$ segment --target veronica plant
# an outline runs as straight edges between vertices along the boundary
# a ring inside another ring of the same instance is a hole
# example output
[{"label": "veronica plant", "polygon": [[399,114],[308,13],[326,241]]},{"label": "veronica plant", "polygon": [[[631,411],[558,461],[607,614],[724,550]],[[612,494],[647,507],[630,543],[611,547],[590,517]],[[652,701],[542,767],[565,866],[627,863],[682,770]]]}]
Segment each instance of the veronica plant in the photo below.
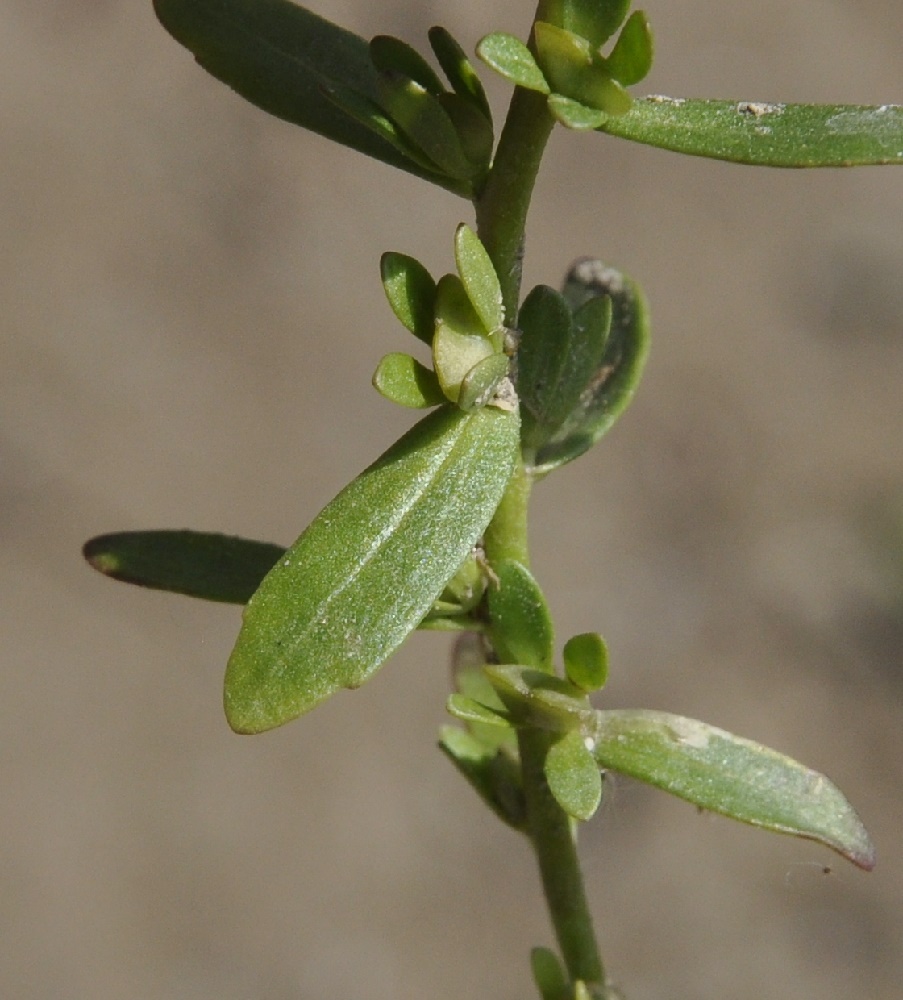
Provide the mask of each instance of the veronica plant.
[{"label": "veronica plant", "polygon": [[453,632],[456,688],[446,707],[459,724],[442,729],[440,747],[491,809],[534,846],[558,948],[533,951],[533,976],[543,1000],[613,997],[592,928],[576,851],[576,831],[599,808],[606,771],[632,776],[708,810],[774,831],[817,840],[866,870],[875,864],[872,843],[852,807],[828,778],[768,748],[699,721],[649,709],[615,710],[593,707],[589,696],[604,687],[609,669],[605,642],[595,633],[570,636],[558,653],[546,600],[529,567],[527,508],[532,486],[595,445],[628,406],[640,380],[649,347],[647,304],[636,281],[599,261],[579,259],[558,288],[542,284],[521,295],[522,254],[528,206],[547,139],[555,126],[602,133],[687,154],[779,168],[903,163],[903,108],[774,104],[631,95],[652,65],[653,43],[648,17],[624,0],[541,0],[526,40],[498,31],[476,45],[478,59],[515,87],[499,134],[475,65],[444,27],[429,30],[433,62],[405,42],[385,35],[365,40],[286,0],[154,0],[159,20],[205,69],[262,109],[439,186],[469,202],[474,215],[447,238],[454,265],[438,279],[404,252],[386,252],[379,263],[388,305],[427,355],[387,354],[377,366],[372,385],[396,405],[430,411],[340,493],[288,548],[198,531],[149,531],[103,535],[84,546],[90,564],[112,578],[244,607],[243,623],[225,673],[227,722],[238,733],[258,733],[289,723],[338,691],[362,685],[416,628]]}]

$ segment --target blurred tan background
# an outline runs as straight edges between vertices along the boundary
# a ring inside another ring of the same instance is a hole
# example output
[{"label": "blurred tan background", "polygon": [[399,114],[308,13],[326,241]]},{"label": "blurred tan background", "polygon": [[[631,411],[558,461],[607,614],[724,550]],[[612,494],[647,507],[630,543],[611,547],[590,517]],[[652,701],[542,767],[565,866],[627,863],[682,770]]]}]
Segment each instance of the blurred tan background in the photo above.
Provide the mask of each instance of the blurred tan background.
[{"label": "blurred tan background", "polygon": [[[433,746],[447,687],[447,639],[417,635],[362,692],[341,695],[300,722],[258,739],[232,736],[221,715],[221,679],[240,611],[113,584],[87,570],[78,551],[89,535],[126,528],[195,527],[290,543],[327,500],[413,421],[367,388],[380,354],[410,346],[382,298],[376,261],[385,248],[418,255],[437,273],[450,268],[453,226],[472,217],[464,201],[261,114],[204,74],[155,22],[150,3],[7,0],[0,23],[2,240],[0,352],[0,594],[2,598],[0,996],[14,1000],[391,1000],[530,997],[528,947],[551,941],[528,848],[490,817]],[[529,228],[527,283],[556,283],[573,256],[597,254],[641,280],[653,304],[654,350],[643,388],[627,416],[597,450],[536,489],[534,567],[552,599],[561,637],[596,627],[610,640],[614,673],[602,704],[680,711],[776,746],[831,775],[851,796],[878,844],[879,868],[866,876],[818,847],[736,826],[622,780],[582,838],[591,895],[611,973],[631,1000],[893,1000],[903,990],[903,170],[772,172],[706,162],[561,129],[554,135]],[[752,5],[649,0],[661,52],[647,92],[740,99],[880,103],[903,101],[903,20],[897,0],[810,0]],[[357,0],[321,0],[316,10],[364,35],[391,31],[425,50],[428,26],[443,22],[470,48],[490,29],[525,32],[530,10],[511,1],[370,5]],[[506,89],[491,85],[499,115]]]}]

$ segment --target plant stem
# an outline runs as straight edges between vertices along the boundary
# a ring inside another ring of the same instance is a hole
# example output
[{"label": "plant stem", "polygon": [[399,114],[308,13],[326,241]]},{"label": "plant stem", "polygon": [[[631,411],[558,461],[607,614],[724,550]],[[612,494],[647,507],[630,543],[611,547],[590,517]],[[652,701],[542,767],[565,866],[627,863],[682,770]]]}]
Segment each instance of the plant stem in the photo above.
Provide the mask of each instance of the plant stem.
[{"label": "plant stem", "polygon": [[520,729],[518,738],[529,831],[539,864],[545,896],[563,960],[571,981],[582,980],[591,988],[603,988],[604,973],[586,897],[571,822],[552,795],[543,770],[543,764],[550,740],[549,733],[533,728]]},{"label": "plant stem", "polygon": [[484,535],[484,550],[490,563],[504,559],[515,559],[525,566],[529,568],[529,552],[527,528],[528,505],[532,487],[532,478],[520,461],[508,484],[500,504]]},{"label": "plant stem", "polygon": [[487,181],[475,202],[477,231],[494,265],[501,285],[506,318],[510,325],[516,318],[519,300],[526,219],[538,170],[554,121],[547,108],[545,95],[516,87]]},{"label": "plant stem", "polygon": [[[547,905],[570,981],[582,980],[591,988],[602,988],[604,974],[583,884],[571,821],[551,794],[543,768],[550,741],[549,733],[528,727],[520,730],[518,735],[522,777],[530,835],[538,861]],[[519,302],[527,214],[543,153],[554,124],[543,94],[516,88],[487,181],[475,204],[477,230],[499,277],[507,323],[515,323]],[[521,461],[508,485],[504,497],[483,539],[488,562],[512,557],[528,567],[527,511],[532,479]]]}]

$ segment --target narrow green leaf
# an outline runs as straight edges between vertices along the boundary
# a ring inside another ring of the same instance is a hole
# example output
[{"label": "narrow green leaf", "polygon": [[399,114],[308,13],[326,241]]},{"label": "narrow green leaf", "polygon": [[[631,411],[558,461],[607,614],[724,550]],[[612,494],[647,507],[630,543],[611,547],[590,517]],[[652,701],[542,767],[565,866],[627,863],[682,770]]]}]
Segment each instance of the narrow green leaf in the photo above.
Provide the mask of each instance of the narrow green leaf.
[{"label": "narrow green leaf", "polygon": [[504,560],[492,566],[498,582],[489,587],[487,594],[493,644],[503,662],[527,665],[543,671],[550,671],[554,654],[554,634],[550,611],[539,585],[526,567],[514,560]]},{"label": "narrow green leaf", "polygon": [[384,397],[395,404],[410,408],[427,408],[445,402],[445,397],[440,386],[436,374],[410,355],[396,352],[384,356],[379,363],[372,380],[373,387]]},{"label": "narrow green leaf", "polygon": [[647,16],[643,11],[637,10],[632,13],[625,23],[609,56],[605,61],[606,67],[613,78],[625,86],[631,86],[638,83],[648,75],[653,63],[653,38]]},{"label": "narrow green leaf", "polygon": [[504,325],[504,313],[500,283],[490,257],[476,233],[467,225],[463,223],[456,228],[454,247],[457,268],[466,293],[486,332],[491,333]]},{"label": "narrow green leaf", "polygon": [[615,33],[626,17],[630,4],[630,0],[541,0],[537,12],[537,20],[545,21],[564,29],[587,40],[593,48],[597,49]]},{"label": "narrow green leaf", "polygon": [[462,47],[446,29],[440,26],[430,28],[428,34],[429,40],[434,53],[442,69],[455,93],[469,100],[476,109],[480,111],[489,123],[491,132],[492,126],[492,113],[484,88],[473,66]]},{"label": "narrow green leaf", "polygon": [[743,101],[716,101],[652,96],[635,102],[629,114],[604,121],[599,130],[613,135],[677,152],[740,163],[780,167],[838,167],[862,165],[903,164],[903,105],[860,106],[852,105],[778,104]]},{"label": "narrow green leaf", "polygon": [[603,688],[608,678],[608,652],[603,637],[597,633],[583,633],[571,637],[565,644],[563,651],[564,666],[569,681],[585,691],[592,692]]},{"label": "narrow green leaf", "polygon": [[284,553],[284,547],[220,534],[183,530],[154,530],[113,533],[95,537],[83,545],[83,556],[93,568],[116,580],[218,602],[245,604],[257,589],[263,579]]},{"label": "narrow green leaf", "polygon": [[[601,361],[580,401],[563,424],[537,452],[533,462],[533,472],[543,474],[578,457],[595,444],[611,427],[632,399],[641,376],[649,350],[649,324],[646,304],[639,287],[627,276],[596,261],[585,259],[576,263],[566,283],[572,286],[580,283],[573,277],[575,271],[585,276],[585,287],[593,286],[597,297],[607,295],[612,301],[612,316],[610,329]],[[582,322],[579,310],[575,322]]]},{"label": "narrow green leaf", "polygon": [[461,180],[470,178],[477,172],[466,156],[454,125],[436,97],[418,83],[408,78],[382,72],[378,78],[379,101],[391,119],[415,146],[435,164],[437,169],[448,176]]},{"label": "narrow green leaf", "polygon": [[192,53],[203,68],[262,110],[467,197],[472,196],[470,185],[459,178],[445,176],[425,169],[372,129],[346,113],[324,93],[326,89],[351,90],[372,102],[378,102],[377,78],[365,40],[286,0],[154,0],[155,13],[166,30]]},{"label": "narrow green leaf", "polygon": [[549,949],[542,947],[536,947],[531,950],[531,968],[535,984],[543,1000],[563,1000],[568,984],[568,979],[564,969],[557,955]]},{"label": "narrow green leaf", "polygon": [[386,35],[376,35],[369,43],[370,56],[374,66],[380,72],[396,73],[405,76],[419,84],[436,97],[444,92],[443,84],[428,63],[412,46],[397,38]]},{"label": "narrow green leaf", "polygon": [[526,829],[526,809],[519,767],[516,761],[504,751],[486,747],[469,733],[455,727],[447,726],[442,729],[439,745],[441,749],[496,815],[515,830],[522,831]]},{"label": "narrow green leaf", "polygon": [[860,867],[870,871],[875,862],[874,848],[858,816],[837,787],[823,775],[771,749],[696,720],[648,710],[593,712],[582,734],[594,741],[594,756],[599,765],[663,789],[704,809],[777,832],[815,840],[833,849]]},{"label": "narrow green leaf", "polygon": [[510,728],[510,724],[507,719],[483,705],[479,702],[460,694],[451,694],[447,701],[447,711],[455,718],[468,724],[489,725],[495,727]]},{"label": "narrow green leaf", "polygon": [[434,336],[436,297],[436,283],[423,265],[412,257],[396,252],[386,252],[381,257],[380,266],[382,282],[390,305],[397,318],[414,335],[429,346]]},{"label": "narrow green leaf", "polygon": [[582,821],[588,821],[597,810],[602,798],[602,779],[599,768],[580,731],[570,731],[554,742],[548,751],[544,765],[544,771],[551,793],[564,811],[573,818]]},{"label": "narrow green leaf", "polygon": [[467,414],[454,407],[444,407],[427,416],[328,504],[265,579],[244,611],[243,625],[226,671],[225,706],[230,725],[238,732],[257,733],[279,726],[306,712],[341,688],[360,686],[422,621],[436,598],[470,552],[497,507],[517,458],[519,429],[516,415],[490,406]]},{"label": "narrow green leaf", "polygon": [[479,58],[488,66],[508,81],[516,86],[546,94],[550,93],[550,88],[532,53],[524,42],[514,36],[503,33],[494,33],[484,37],[478,44],[476,51]]}]

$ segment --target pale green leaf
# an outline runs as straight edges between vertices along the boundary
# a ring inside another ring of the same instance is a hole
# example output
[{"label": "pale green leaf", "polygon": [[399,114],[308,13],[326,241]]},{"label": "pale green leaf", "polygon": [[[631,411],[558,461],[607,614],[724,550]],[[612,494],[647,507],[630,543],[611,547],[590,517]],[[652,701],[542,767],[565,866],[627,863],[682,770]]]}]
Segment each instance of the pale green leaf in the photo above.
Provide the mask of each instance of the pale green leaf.
[{"label": "pale green leaf", "polygon": [[603,132],[673,151],[740,163],[780,167],[840,167],[862,165],[903,164],[903,105],[888,104],[879,106],[788,104],[745,101],[724,101],[675,98],[656,95],[635,101],[632,110],[620,118],[607,119],[599,128]]},{"label": "pale green leaf", "polygon": [[484,37],[478,44],[476,51],[479,58],[488,66],[511,83],[522,88],[546,94],[550,93],[550,88],[532,53],[524,42],[514,36],[503,33],[494,33]]}]

